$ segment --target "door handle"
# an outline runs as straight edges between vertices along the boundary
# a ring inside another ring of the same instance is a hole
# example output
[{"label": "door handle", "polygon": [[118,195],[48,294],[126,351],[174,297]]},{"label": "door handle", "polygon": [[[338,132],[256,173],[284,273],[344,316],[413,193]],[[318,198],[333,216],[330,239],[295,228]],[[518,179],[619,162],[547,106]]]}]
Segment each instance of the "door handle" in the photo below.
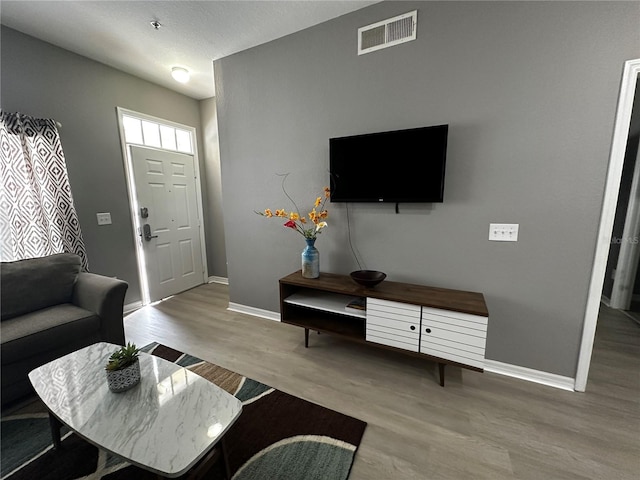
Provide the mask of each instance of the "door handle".
[{"label": "door handle", "polygon": [[142,235],[146,241],[150,241],[152,238],[156,238],[159,236],[155,235],[151,235],[151,228],[149,224],[144,224],[142,230],[143,230]]}]

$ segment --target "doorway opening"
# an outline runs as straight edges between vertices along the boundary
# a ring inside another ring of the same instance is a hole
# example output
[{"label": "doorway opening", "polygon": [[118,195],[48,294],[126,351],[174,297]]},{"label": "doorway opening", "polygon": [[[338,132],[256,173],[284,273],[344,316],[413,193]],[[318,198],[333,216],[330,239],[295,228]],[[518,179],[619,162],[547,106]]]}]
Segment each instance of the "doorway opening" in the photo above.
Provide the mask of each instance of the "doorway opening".
[{"label": "doorway opening", "polygon": [[635,95],[631,117],[628,138],[615,217],[603,291],[603,302],[611,308],[621,310],[636,321],[640,321],[640,285],[638,265],[640,258],[640,82],[637,82]]},{"label": "doorway opening", "polygon": [[117,112],[125,169],[141,290],[141,302],[144,306],[201,284],[208,278],[203,223],[202,200],[195,128],[118,107]]},{"label": "doorway opening", "polygon": [[602,294],[608,256],[611,244],[613,227],[622,174],[636,87],[640,73],[640,58],[625,62],[623,72],[617,108],[609,162],[595,253],[583,326],[583,331],[576,373],[574,389],[580,392],[585,391],[586,387]]}]

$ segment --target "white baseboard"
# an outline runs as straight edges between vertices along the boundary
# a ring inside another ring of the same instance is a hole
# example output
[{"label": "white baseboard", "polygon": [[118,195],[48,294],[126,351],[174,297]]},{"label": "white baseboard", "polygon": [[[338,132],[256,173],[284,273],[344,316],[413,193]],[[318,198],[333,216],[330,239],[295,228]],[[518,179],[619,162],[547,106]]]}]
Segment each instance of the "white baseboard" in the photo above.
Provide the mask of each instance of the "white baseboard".
[{"label": "white baseboard", "polygon": [[225,277],[211,276],[209,277],[208,278],[208,283],[217,283],[222,284],[229,285],[229,283],[228,278]]},{"label": "white baseboard", "polygon": [[601,304],[602,302],[605,306],[610,307],[610,299],[604,295],[601,295]]},{"label": "white baseboard", "polygon": [[139,301],[135,302],[124,305],[123,310],[123,314],[126,315],[131,313],[135,311],[143,306],[142,301]]},{"label": "white baseboard", "polygon": [[236,312],[255,316],[267,319],[276,321],[280,322],[280,315],[278,312],[274,312],[234,303],[230,302],[228,308],[228,310]]},{"label": "white baseboard", "polygon": [[547,372],[531,369],[524,367],[508,364],[492,360],[485,360],[485,365],[484,370],[490,372],[512,377],[553,387],[570,391],[575,391],[575,379]]},{"label": "white baseboard", "polygon": [[[485,360],[485,365],[484,370],[490,372],[512,377],[557,388],[570,391],[574,391],[575,379],[554,374],[500,362],[491,360]],[[280,321],[280,313],[229,302],[228,310],[276,321]]]}]

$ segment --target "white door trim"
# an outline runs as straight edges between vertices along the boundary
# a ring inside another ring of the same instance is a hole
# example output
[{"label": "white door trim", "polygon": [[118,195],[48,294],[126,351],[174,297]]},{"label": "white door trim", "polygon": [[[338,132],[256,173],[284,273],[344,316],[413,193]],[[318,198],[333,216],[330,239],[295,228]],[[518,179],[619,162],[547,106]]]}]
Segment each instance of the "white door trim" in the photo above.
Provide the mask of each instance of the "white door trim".
[{"label": "white door trim", "polygon": [[587,302],[583,326],[583,331],[576,373],[575,391],[585,392],[590,365],[603,285],[620,185],[636,85],[640,71],[640,59],[633,59],[625,62],[622,78],[613,134],[599,228]]},{"label": "white door trim", "polygon": [[[120,107],[116,107],[118,128],[119,132],[127,186],[135,249],[141,290],[142,304],[146,305],[150,303],[148,283],[144,266],[144,255],[139,234],[141,227],[138,212],[136,212],[136,202],[135,187],[132,161],[125,137],[122,119],[123,115],[127,115],[186,130],[191,133],[192,147],[196,179],[195,183],[196,189],[196,198],[198,213],[201,222],[200,235],[203,266],[203,283],[207,283],[208,277],[208,272],[204,231],[204,220],[199,156],[198,155],[196,129],[193,127]],[[144,148],[154,148],[146,146]]]}]

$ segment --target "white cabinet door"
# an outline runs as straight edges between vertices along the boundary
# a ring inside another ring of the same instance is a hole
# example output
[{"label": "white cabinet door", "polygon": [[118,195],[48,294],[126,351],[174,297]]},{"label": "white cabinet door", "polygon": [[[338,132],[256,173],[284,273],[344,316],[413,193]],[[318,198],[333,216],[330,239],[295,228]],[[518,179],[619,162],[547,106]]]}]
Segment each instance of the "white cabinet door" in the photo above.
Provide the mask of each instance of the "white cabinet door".
[{"label": "white cabinet door", "polygon": [[418,352],[419,348],[420,324],[420,306],[371,298],[367,298],[366,340],[372,342],[400,348],[411,351]]},{"label": "white cabinet door", "polygon": [[486,339],[486,334],[488,318],[469,314],[423,307],[422,311],[420,352],[437,357],[480,368],[484,368],[484,358]]},{"label": "white cabinet door", "polygon": [[372,298],[368,298],[366,314],[366,340],[372,342],[421,353],[435,357],[479,368],[484,368],[484,358],[488,318],[485,317],[415,305]]}]

